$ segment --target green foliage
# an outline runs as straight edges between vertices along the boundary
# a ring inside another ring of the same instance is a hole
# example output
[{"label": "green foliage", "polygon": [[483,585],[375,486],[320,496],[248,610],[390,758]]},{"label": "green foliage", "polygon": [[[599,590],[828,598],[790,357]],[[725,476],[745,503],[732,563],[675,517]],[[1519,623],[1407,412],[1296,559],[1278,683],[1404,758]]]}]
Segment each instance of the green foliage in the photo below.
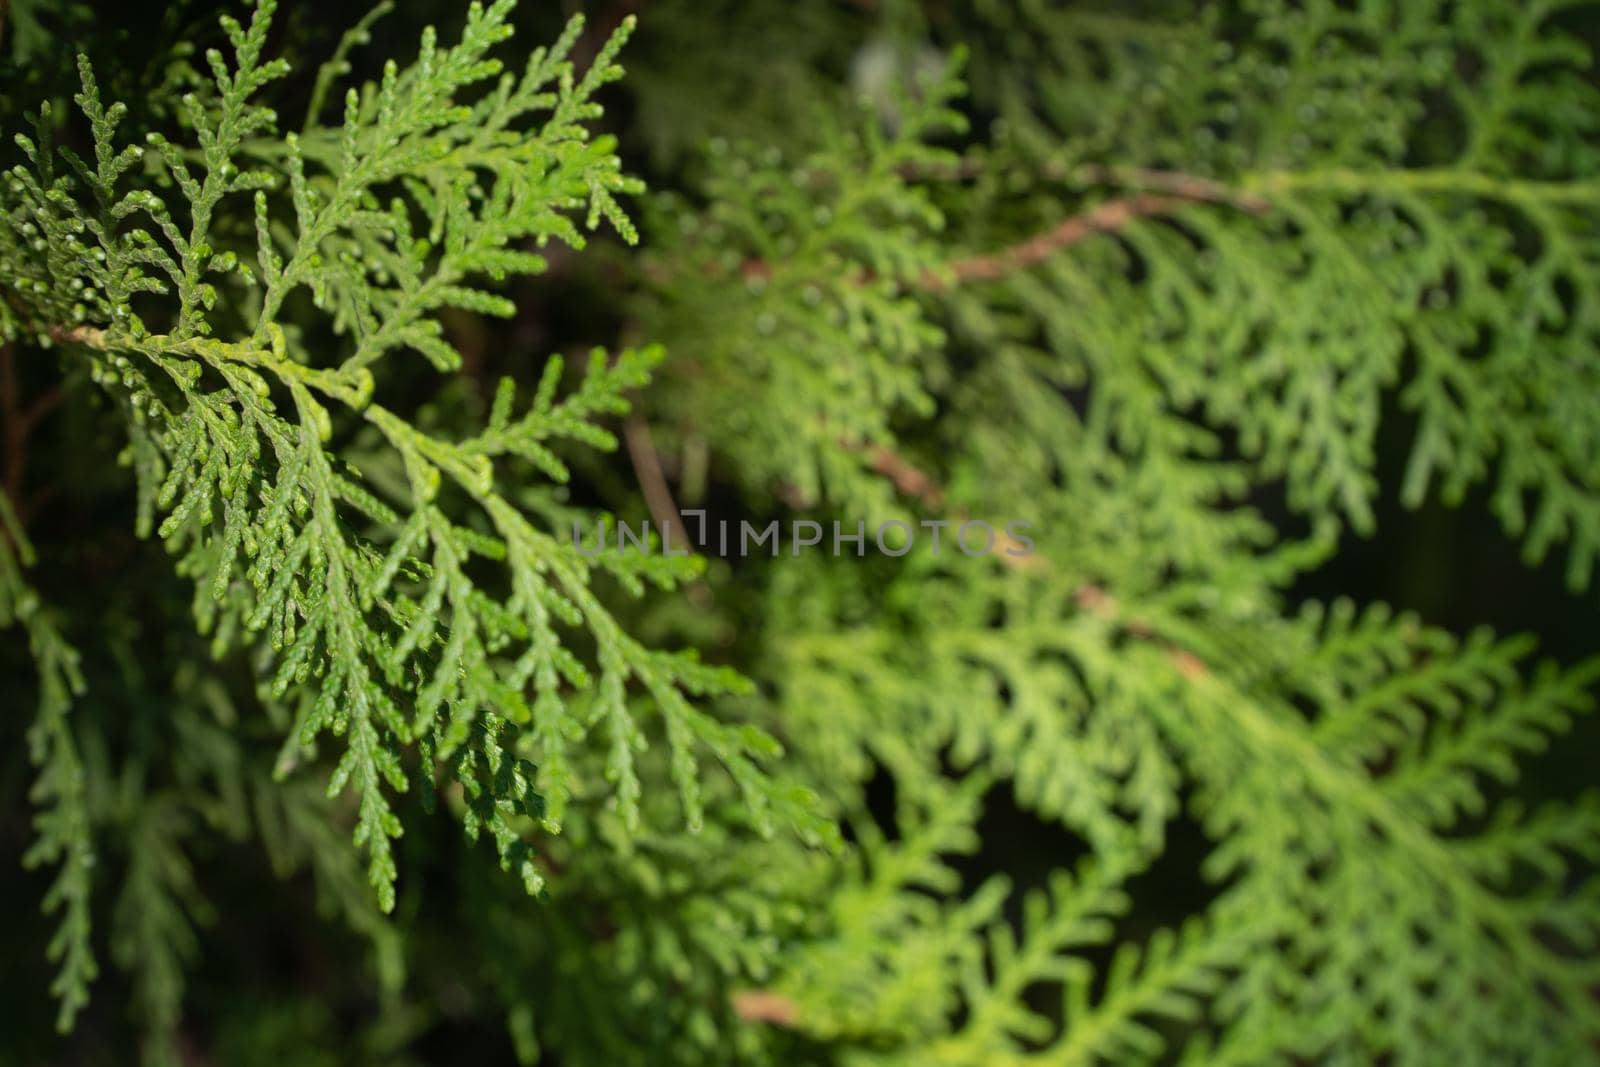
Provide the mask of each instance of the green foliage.
[{"label": "green foliage", "polygon": [[[1587,588],[1600,542],[1591,417],[1574,408],[1595,391],[1593,302],[1586,281],[1595,270],[1593,107],[1589,51],[1561,23],[1580,3],[1522,4],[1247,5],[1248,31],[1174,18],[1147,27],[1127,20],[1025,10],[1015,16],[1060,78],[1020,79],[1017,68],[978,63],[980,76],[993,81],[1020,154],[1039,175],[1138,183],[1165,167],[1215,182],[1172,222],[1129,225],[1120,242],[1100,242],[1050,266],[1075,315],[1056,351],[1086,369],[1111,405],[1142,405],[1136,390],[1238,435],[1240,449],[1269,478],[1282,479],[1297,510],[1340,514],[1361,531],[1372,530],[1377,432],[1384,395],[1393,391],[1417,422],[1401,492],[1413,507],[1434,487],[1455,504],[1474,483],[1493,478],[1492,509],[1535,564],[1557,543],[1568,542],[1568,581]],[[1131,448],[1160,424],[1139,414],[1118,423]],[[1046,294],[1019,280],[1015,300],[1044,317]]]},{"label": "green foliage", "polygon": [[[640,785],[632,764],[646,742],[626,687],[635,681],[664,720],[688,824],[701,822],[696,745],[725,762],[746,793],[751,820],[768,830],[774,785],[753,762],[777,751],[769,737],[718,723],[684,698],[739,689],[739,678],[684,655],[650,651],[624,633],[589,589],[591,564],[496,489],[496,460],[522,459],[558,483],[567,473],[547,445],[563,438],[608,448],[615,442],[587,420],[626,409],[623,393],[645,383],[654,351],[596,354],[578,391],[557,402],[562,362],[551,359],[530,411],[512,422],[508,381],[488,430],[460,441],[434,437],[374,401],[374,365],[397,349],[416,350],[446,372],[460,365],[437,317],[445,307],[507,316],[511,302],[473,283],[544,270],[543,257],[510,246],[525,239],[584,244],[571,211],[636,236],[612,194],[632,191],[607,138],[590,138],[580,124],[599,113],[591,94],[621,73],[612,60],[627,31],[614,35],[580,79],[567,58],[583,23],[575,19],[552,48],[536,50],[519,78],[486,53],[509,35],[507,2],[470,10],[459,44],[444,49],[425,31],[416,62],[346,94],[342,125],[319,127],[314,105],[304,132],[275,136],[277,114],[253,98],[290,68],[262,55],[273,10],[261,2],[247,26],[223,16],[233,56],[205,53],[214,83],[183,97],[190,148],[151,132],[148,152],[118,140],[125,107],[104,104],[87,59],[77,100],[94,134],[93,163],[63,148],[71,174],[60,172],[45,111],[33,139],[17,137],[32,165],[13,169],[5,251],[16,298],[7,314],[10,336],[79,346],[127,416],[143,534],[155,528],[195,587],[194,618],[218,657],[242,643],[256,644],[263,695],[296,709],[279,768],[286,771],[326,733],[344,740],[328,789],[360,796],[356,835],[384,911],[395,905],[392,842],[403,830],[385,792],[409,787],[401,746],[414,743],[465,787],[464,825],[470,837],[486,831],[532,893],[541,885],[518,819],[558,830],[571,791],[567,750],[598,729],[611,737],[606,772],[626,824],[638,827]],[[38,732],[42,799],[58,801],[40,858],[71,854],[58,893],[67,902],[64,1021],[81,1001],[94,968],[86,947],[87,848],[60,779],[76,776],[65,717],[72,661],[52,629],[34,626],[47,692]],[[175,957],[158,949],[184,928],[179,913],[146,912],[131,956],[150,972],[146,1008],[158,1027],[172,1022]],[[383,472],[363,473],[329,450],[337,416],[363,419],[391,451],[373,460],[404,471],[398,510],[371,488]],[[179,859],[160,857],[172,825],[152,813],[125,893],[166,898],[188,881]],[[345,349],[340,358],[315,366],[303,347],[310,320],[286,330],[279,316],[301,290]],[[674,560],[598,560],[634,589],[645,579],[669,586],[693,571]],[[239,198],[253,196],[256,269],[231,247],[245,238]],[[597,649],[594,670],[572,653],[562,633],[586,630]],[[505,569],[502,593],[484,590],[471,574],[483,560]],[[463,89],[499,77],[472,106],[454,102]],[[540,766],[507,751],[526,730]],[[464,521],[445,507],[475,509]]]},{"label": "green foliage", "polygon": [[0,492],[0,523],[7,537],[0,541],[0,625],[22,625],[38,674],[39,705],[28,734],[29,755],[39,771],[29,799],[40,809],[33,823],[37,838],[24,857],[26,865],[55,865],[58,871],[42,905],[47,913],[61,913],[48,953],[61,967],[50,991],[59,999],[58,1029],[68,1030],[87,999],[87,988],[99,973],[90,939],[92,874],[95,858],[83,771],[71,718],[74,701],[85,692],[77,654],[25,579],[23,567],[36,559],[9,498]]},{"label": "green foliage", "polygon": [[[382,3],[349,28],[261,1],[127,70],[93,51],[70,88],[49,81],[0,194],[0,332],[29,384],[63,390],[58,466],[1,470],[0,620],[28,638],[33,866],[43,867],[59,1027],[84,1049],[117,1027],[88,996],[102,956],[118,967],[147,1063],[179,1063],[197,1043],[225,1061],[484,1062],[961,1065],[1594,1062],[1600,1043],[1600,807],[1582,784],[1600,666],[1586,633],[1600,541],[1600,183],[1590,3],[1090,3],[650,5],[627,80],[617,62],[633,17],[554,24],[505,0],[469,7],[452,45],[427,28],[409,63],[412,6]],[[1570,593],[1543,628],[1563,655],[1535,662],[1532,639],[1307,590],[1361,590],[1359,537],[1393,550],[1398,504],[1436,516],[1438,504],[1484,506],[1532,566],[1558,553]],[[943,523],[944,551],[873,555],[692,553],[580,551],[569,531],[642,519],[685,505],[727,522]],[[246,928],[260,907],[311,962],[274,985]],[[955,526],[1027,520],[1032,554],[957,552]],[[24,4],[9,48],[32,55],[45,17]],[[513,25],[554,41],[507,71]],[[30,481],[64,484],[71,509],[26,494]],[[11,377],[0,413],[19,440]]]},{"label": "green foliage", "polygon": [[[737,441],[739,471],[756,487],[785,483],[802,501],[828,495],[858,509],[882,506],[886,483],[867,468],[871,448],[893,443],[893,420],[932,413],[927,381],[938,374],[943,333],[909,293],[938,269],[943,216],[926,192],[909,183],[906,174],[953,164],[955,156],[926,142],[964,129],[967,121],[950,106],[960,87],[952,71],[904,93],[904,114],[887,135],[874,116],[851,114],[843,124],[825,111],[818,116],[819,144],[792,160],[775,148],[737,147],[715,140],[701,194],[710,204],[702,217],[664,196],[656,228],[669,237],[657,246],[643,269],[659,290],[659,300],[643,317],[646,333],[673,341],[686,331],[694,338],[691,383],[662,400],[673,416],[720,443]],[[714,316],[724,327],[709,335],[701,327]]]}]

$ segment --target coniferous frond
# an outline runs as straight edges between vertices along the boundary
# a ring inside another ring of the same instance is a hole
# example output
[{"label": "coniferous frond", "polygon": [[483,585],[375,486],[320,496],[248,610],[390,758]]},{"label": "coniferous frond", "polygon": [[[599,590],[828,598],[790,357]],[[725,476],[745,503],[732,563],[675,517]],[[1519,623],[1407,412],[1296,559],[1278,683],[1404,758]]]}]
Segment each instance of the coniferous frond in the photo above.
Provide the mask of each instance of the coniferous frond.
[{"label": "coniferous frond", "polygon": [[856,825],[862,841],[861,855],[842,875],[842,882],[830,899],[825,929],[801,940],[785,959],[780,989],[795,1000],[797,1020],[810,1032],[834,1040],[901,1043],[938,1034],[961,1002],[950,976],[979,961],[983,950],[977,936],[996,916],[1008,888],[1004,879],[993,879],[965,900],[950,900],[961,883],[951,859],[973,852],[979,845],[973,826],[980,811],[985,778],[977,776],[904,803],[896,814],[898,837],[891,840],[865,817]]},{"label": "coniferous frond", "polygon": [[250,799],[255,830],[277,877],[287,879],[303,868],[309,869],[316,884],[319,906],[368,940],[372,948],[373,968],[384,991],[398,990],[406,974],[401,935],[376,906],[356,851],[338,826],[329,800],[315,784],[304,780],[276,781],[268,774],[257,774],[250,778]]},{"label": "coniferous frond", "polygon": [[885,506],[882,478],[870,471],[871,450],[893,444],[893,419],[930,413],[929,380],[939,376],[942,332],[906,290],[936,282],[941,261],[935,238],[945,224],[939,208],[907,175],[951,164],[955,156],[935,144],[941,136],[964,129],[967,121],[951,104],[960,91],[959,57],[935,75],[905,89],[890,129],[875,113],[851,114],[846,122],[819,114],[820,134],[804,153],[785,158],[777,149],[712,142],[704,193],[711,206],[702,214],[664,198],[658,228],[673,240],[642,268],[659,293],[645,310],[648,330],[671,348],[693,354],[677,365],[682,384],[665,400],[672,416],[696,425],[720,448],[741,448],[740,467],[762,489],[781,481],[796,500],[831,498],[860,509]]},{"label": "coniferous frond", "polygon": [[57,1030],[68,1031],[88,999],[89,987],[99,973],[91,941],[91,896],[95,855],[83,769],[71,718],[74,702],[84,696],[85,687],[76,650],[66,640],[52,615],[26,583],[23,568],[35,558],[9,498],[0,490],[0,627],[21,626],[37,671],[38,707],[27,735],[30,759],[38,769],[29,798],[39,809],[33,822],[36,838],[24,856],[25,866],[50,865],[59,867],[41,906],[46,914],[61,914],[47,951],[59,968],[50,990],[58,999]]},{"label": "coniferous frond", "polygon": [[[1244,45],[1213,18],[1154,20],[1049,13],[1030,5],[997,5],[992,16],[1036,35],[1044,76],[1030,89],[1012,71],[975,60],[974,84],[1006,115],[1014,151],[1029,161],[1041,203],[1063,213],[1075,199],[1139,211],[1111,237],[1075,244],[1038,274],[1005,279],[1010,301],[1049,326],[1052,352],[1091,373],[1095,405],[1154,404],[1228,429],[1267,476],[1284,479],[1295,507],[1371,530],[1376,434],[1384,397],[1394,395],[1418,420],[1402,496],[1415,507],[1433,487],[1455,503],[1475,484],[1490,483],[1495,512],[1534,562],[1565,541],[1573,587],[1587,586],[1598,548],[1593,421],[1575,405],[1595,391],[1593,289],[1597,192],[1592,180],[1594,87],[1583,79],[1589,53],[1561,24],[1563,12],[1584,4],[1434,4],[1250,5]],[[1115,420],[1122,448],[1164,447],[1138,408]],[[1423,104],[1447,93],[1459,122],[1442,123]],[[973,240],[988,238],[994,210],[974,213]],[[1015,192],[979,184],[990,199]]]},{"label": "coniferous frond", "polygon": [[[384,909],[392,907],[396,870],[390,843],[402,830],[385,793],[409,786],[401,751],[413,742],[467,785],[467,833],[486,829],[532,891],[539,883],[522,830],[533,821],[558,828],[568,799],[566,752],[595,730],[610,736],[609,774],[627,823],[638,820],[635,752],[647,742],[627,687],[637,685],[661,715],[689,825],[700,823],[697,748],[722,761],[760,812],[776,788],[757,764],[776,752],[768,737],[717,723],[683,698],[739,689],[737,676],[643,647],[622,632],[588,586],[594,569],[560,533],[540,527],[498,487],[496,459],[523,456],[550,478],[565,480],[551,446],[562,438],[605,448],[615,443],[593,420],[627,410],[623,393],[644,383],[655,351],[594,358],[581,390],[556,403],[561,364],[551,363],[532,411],[513,423],[502,410],[485,434],[454,442],[418,430],[406,416],[373,402],[375,365],[394,348],[414,348],[446,372],[460,364],[438,318],[444,308],[505,315],[511,304],[482,284],[545,269],[524,242],[584,244],[573,212],[635,236],[614,195],[634,191],[606,138],[591,138],[582,125],[598,113],[592,94],[621,73],[613,61],[628,28],[615,33],[580,77],[569,60],[581,20],[513,77],[488,51],[509,36],[510,0],[470,9],[459,43],[443,48],[429,29],[414,63],[346,93],[343,125],[276,136],[277,115],[255,99],[288,65],[262,57],[273,4],[257,4],[248,27],[223,19],[234,56],[206,54],[215,85],[185,99],[193,148],[152,133],[145,166],[167,172],[180,202],[139,184],[139,149],[117,144],[123,108],[103,106],[87,61],[79,100],[96,138],[93,166],[68,155],[76,180],[58,172],[44,136],[26,146],[35,169],[14,171],[11,246],[19,261],[20,330],[86,349],[101,384],[126,401],[145,515],[164,514],[158,531],[196,586],[195,617],[221,650],[248,640],[271,647],[264,683],[270,698],[298,704],[297,745],[329,733],[346,739],[329,787],[359,796],[356,833]],[[389,496],[330,449],[335,432],[356,419],[375,429],[405,472],[405,492]],[[277,320],[303,288],[341,341],[331,359]],[[692,572],[693,561],[653,559],[647,568],[603,558],[626,581],[673,582]],[[254,198],[254,257],[220,212],[249,194]],[[592,666],[567,649],[572,630],[588,631],[598,648]],[[253,293],[245,316],[218,302],[218,285]],[[484,565],[502,567],[503,587],[479,587]],[[28,249],[32,234],[45,233],[41,256]],[[471,104],[461,93],[487,83]]]},{"label": "coniferous frond", "polygon": [[[1547,667],[1521,683],[1526,644],[1475,638],[1461,645],[1407,618],[1357,617],[1344,606],[1277,627],[1277,647],[1261,664],[1206,659],[1184,647],[1195,630],[1156,603],[1108,593],[1031,600],[1003,591],[1039,585],[1040,577],[1006,573],[951,586],[942,597],[936,630],[922,634],[890,616],[852,629],[840,618],[813,621],[824,632],[790,639],[796,654],[816,658],[816,669],[791,661],[782,677],[796,702],[791,721],[819,697],[798,679],[840,676],[832,709],[851,691],[865,706],[841,721],[859,724],[864,745],[880,745],[880,729],[910,750],[937,750],[964,731],[993,740],[1028,722],[1037,687],[1058,667],[1073,686],[1049,699],[1057,715],[1083,692],[1093,713],[1052,725],[1046,753],[1082,749],[1120,759],[1091,772],[1076,768],[1074,787],[1106,790],[1098,806],[1057,806],[1015,770],[1018,799],[1084,836],[1103,860],[1136,871],[1151,853],[1130,834],[1100,831],[1127,819],[1111,805],[1142,795],[1158,847],[1181,778],[1197,788],[1196,808],[1216,844],[1205,873],[1226,886],[1210,922],[1183,935],[1181,951],[1152,969],[1148,990],[1135,980],[1127,996],[1079,1003],[1062,1033],[1063,1062],[1140,1061],[1164,1047],[1145,1026],[1148,1012],[1188,1017],[1202,1003],[1228,1021],[1229,1040],[1306,1055],[1394,1056],[1399,1062],[1430,1062],[1436,1048],[1576,1050],[1593,1037],[1596,1019],[1585,994],[1594,970],[1583,949],[1597,934],[1593,909],[1550,891],[1589,850],[1574,815],[1544,811],[1527,846],[1517,846],[1509,808],[1481,839],[1470,828],[1491,783],[1514,775],[1515,762],[1592,705],[1593,663],[1563,673]],[[997,694],[978,699],[950,668],[986,650],[998,662],[1026,663]],[[1287,1015],[1311,1017],[1333,1003],[1342,1021],[1330,1032],[1256,1034]],[[1166,767],[1153,794],[1134,768],[1151,759]],[[1470,1018],[1448,1034],[1420,1029],[1419,1019]],[[903,789],[921,789],[918,764],[895,770]],[[1538,888],[1508,879],[1510,869],[1542,871]],[[907,709],[905,717],[866,717],[864,707]],[[920,576],[904,579],[925,598],[936,587]],[[972,1063],[994,1042],[974,1037]],[[1057,1062],[1045,1050],[1016,1061]],[[1234,1002],[1265,989],[1260,1004]],[[878,599],[901,603],[892,589]]]},{"label": "coniferous frond", "polygon": [[200,941],[195,925],[210,918],[209,904],[198,894],[191,862],[184,852],[183,838],[192,831],[192,816],[173,796],[146,798],[133,825],[127,827],[128,865],[115,905],[111,944],[113,959],[132,976],[133,1003],[145,1030],[143,1057],[148,1063],[171,1064],[181,1063],[175,1042],[186,982],[185,971],[199,953]]}]

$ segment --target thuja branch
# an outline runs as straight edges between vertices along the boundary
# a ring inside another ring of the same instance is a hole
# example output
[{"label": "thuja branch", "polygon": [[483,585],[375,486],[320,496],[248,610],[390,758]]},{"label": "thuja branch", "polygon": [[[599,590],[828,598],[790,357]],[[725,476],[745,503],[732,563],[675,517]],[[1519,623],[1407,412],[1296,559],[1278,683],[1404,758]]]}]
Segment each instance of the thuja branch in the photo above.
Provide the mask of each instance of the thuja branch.
[{"label": "thuja branch", "polygon": [[1264,201],[1234,196],[1212,182],[1173,175],[1169,184],[1173,193],[1140,193],[1107,201],[1071,217],[1012,246],[993,252],[957,259],[947,264],[943,270],[924,273],[922,283],[927,289],[939,289],[950,283],[992,281],[1035,265],[1070,246],[1097,235],[1115,232],[1140,219],[1169,216],[1196,203],[1228,202],[1254,213],[1267,210]]},{"label": "thuja branch", "polygon": [[[1057,253],[1094,236],[1114,233],[1141,219],[1169,217],[1200,203],[1228,205],[1250,214],[1263,214],[1270,210],[1270,202],[1252,192],[1240,191],[1209,179],[1173,172],[1111,168],[1084,168],[1076,173],[1083,179],[1126,185],[1145,186],[1147,190],[1107,200],[1067,218],[1013,245],[990,252],[959,257],[923,273],[917,282],[924,290],[937,291],[956,284],[993,281],[1038,264]],[[774,274],[772,265],[760,257],[749,257],[739,263],[737,274],[746,281],[767,280]],[[857,280],[864,284],[872,280],[872,274],[862,274]],[[957,170],[970,162],[962,161]]]},{"label": "thuja branch", "polygon": [[[1133,639],[1153,641],[1162,647],[1182,676],[1193,679],[1205,676],[1209,669],[1200,657],[1174,642],[1158,640],[1148,626],[1136,619],[1125,618],[1116,599],[1098,585],[1087,583],[1075,590],[1074,599],[1080,608],[1122,629]],[[945,489],[936,479],[890,448],[876,444],[869,452],[872,469],[890,479],[898,491],[937,511],[946,507]],[[997,532],[995,556],[1011,568],[1049,570],[1049,561],[1042,555],[1014,555],[1005,551],[1007,535],[1002,530]],[[951,513],[958,519],[966,519],[966,513],[958,508]]]}]

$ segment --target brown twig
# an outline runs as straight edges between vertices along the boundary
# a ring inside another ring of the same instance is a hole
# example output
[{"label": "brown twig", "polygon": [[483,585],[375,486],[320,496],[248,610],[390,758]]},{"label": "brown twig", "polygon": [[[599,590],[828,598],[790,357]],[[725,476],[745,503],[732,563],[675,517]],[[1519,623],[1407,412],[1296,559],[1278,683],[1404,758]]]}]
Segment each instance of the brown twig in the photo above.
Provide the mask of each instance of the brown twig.
[{"label": "brown twig", "polygon": [[[944,510],[946,501],[945,491],[938,481],[886,446],[874,444],[869,451],[869,463],[872,470],[889,478],[899,493],[920,501],[934,511]],[[1038,565],[1040,561],[1033,555],[1021,552],[1013,553],[1011,549],[1020,549],[1022,544],[1013,538],[1002,528],[991,528],[995,537],[989,551],[1009,567],[1025,569]],[[971,518],[970,513],[957,509],[948,513],[952,521],[965,522]],[[842,441],[842,446],[850,450],[860,447],[849,441]]]},{"label": "brown twig", "polygon": [[1189,681],[1197,681],[1210,673],[1208,666],[1199,656],[1175,643],[1157,637],[1148,625],[1137,619],[1124,618],[1117,600],[1097,585],[1085,584],[1074,592],[1074,599],[1081,609],[1107,622],[1117,625],[1132,638],[1154,644],[1163,651],[1179,674]]},{"label": "brown twig", "polygon": [[85,325],[70,327],[51,325],[46,332],[51,340],[59,344],[84,344],[94,348],[105,349],[105,331],[99,328]]},{"label": "brown twig", "polygon": [[626,416],[623,427],[625,443],[638,481],[653,519],[657,525],[674,545],[683,545],[693,550],[671,491],[647,422],[642,415],[635,411]]},{"label": "brown twig", "polygon": [[929,271],[922,278],[923,287],[937,290],[952,282],[958,283],[991,281],[1042,262],[1058,251],[1094,235],[1116,231],[1139,218],[1166,215],[1197,201],[1186,197],[1140,192],[1129,197],[1106,201],[1088,210],[1067,218],[1051,228],[1007,248],[950,262],[943,271]]},{"label": "brown twig", "polygon": [[732,993],[730,999],[735,1014],[744,1021],[768,1023],[781,1026],[794,1026],[799,1020],[799,1006],[790,998],[783,994],[764,990],[740,990]]},{"label": "brown twig", "polygon": [[[1226,204],[1251,214],[1263,214],[1271,205],[1260,197],[1244,194],[1220,182],[1182,172],[1086,165],[1061,174],[1088,183],[1128,185],[1141,191],[1104,202],[1065,219],[1050,228],[1005,249],[957,260],[947,265],[945,273],[930,271],[923,279],[924,286],[935,289],[945,286],[947,276],[958,283],[993,280],[1038,263],[1059,251],[1094,235],[1115,232],[1137,219],[1171,215],[1190,205],[1201,203]],[[962,160],[961,172],[977,169],[977,162]]]},{"label": "brown twig", "polygon": [[[1179,172],[1087,166],[1070,173],[1086,182],[1141,187],[1141,191],[1101,202],[1009,247],[950,261],[941,268],[929,269],[916,281],[922,289],[937,291],[957,284],[995,280],[1044,261],[1056,253],[1093,236],[1116,232],[1137,219],[1169,216],[1197,203],[1226,204],[1251,214],[1263,214],[1271,205],[1261,198],[1241,193],[1217,181]],[[767,281],[773,277],[773,265],[760,257],[741,259],[736,272],[743,281]],[[981,160],[960,160],[951,168],[950,177],[966,177],[981,172]],[[876,277],[870,271],[856,276],[855,283],[865,285]]]},{"label": "brown twig", "polygon": [[889,478],[901,494],[921,500],[931,508],[943,507],[944,496],[942,487],[931,477],[885,446],[873,446],[870,456],[872,470]]}]

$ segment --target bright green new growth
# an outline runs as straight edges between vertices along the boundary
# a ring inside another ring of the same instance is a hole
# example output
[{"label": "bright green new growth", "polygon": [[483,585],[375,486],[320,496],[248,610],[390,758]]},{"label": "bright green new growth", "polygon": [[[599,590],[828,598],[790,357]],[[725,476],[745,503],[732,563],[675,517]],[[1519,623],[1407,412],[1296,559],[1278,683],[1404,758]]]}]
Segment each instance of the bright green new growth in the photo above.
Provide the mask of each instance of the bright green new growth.
[{"label": "bright green new growth", "polygon": [[[779,750],[763,732],[720,724],[689,699],[743,690],[742,679],[683,654],[651,650],[622,631],[589,588],[597,567],[637,592],[646,581],[668,587],[696,572],[697,560],[657,555],[581,557],[561,526],[571,515],[549,492],[521,501],[503,487],[530,471],[556,484],[569,476],[548,445],[563,438],[610,450],[616,441],[592,420],[627,410],[626,393],[646,383],[659,351],[595,352],[578,390],[560,398],[561,359],[549,360],[533,401],[521,415],[508,378],[483,433],[461,441],[434,437],[374,400],[376,367],[415,351],[447,373],[460,365],[437,317],[446,308],[509,316],[510,301],[479,285],[546,267],[524,240],[584,245],[574,213],[592,230],[604,218],[629,242],[636,236],[614,195],[637,192],[606,138],[591,139],[581,125],[599,113],[590,96],[622,73],[613,61],[632,23],[616,32],[580,78],[568,59],[581,19],[514,76],[488,50],[509,37],[510,0],[470,8],[459,44],[442,49],[429,29],[411,66],[386,65],[381,83],[347,90],[341,124],[320,125],[322,92],[336,80],[342,55],[322,71],[303,131],[278,135],[278,115],[254,98],[289,66],[261,55],[275,4],[260,0],[247,27],[224,18],[234,55],[205,54],[215,83],[182,98],[192,146],[150,135],[145,149],[123,142],[121,105],[104,105],[86,58],[78,102],[94,130],[94,160],[50,149],[48,115],[34,140],[17,139],[34,164],[11,172],[3,253],[18,300],[4,310],[6,333],[87,348],[97,379],[124,411],[131,440],[126,456],[139,481],[141,534],[154,526],[195,588],[194,616],[218,655],[243,643],[256,647],[263,696],[296,712],[278,767],[287,775],[324,735],[341,739],[329,795],[353,788],[360,798],[356,837],[383,910],[393,907],[396,869],[390,842],[403,831],[385,793],[409,789],[399,749],[416,744],[427,776],[436,762],[464,789],[466,833],[486,833],[531,894],[541,885],[519,816],[557,832],[572,788],[566,751],[596,730],[611,738],[606,773],[626,825],[638,824],[642,699],[662,718],[687,824],[701,823],[699,751],[721,760],[743,791],[751,823],[767,833],[778,818],[819,833],[804,792],[776,784],[758,766]],[[91,859],[67,717],[76,682],[71,654],[16,578],[7,613],[25,620],[46,682],[34,749],[42,770],[39,861],[61,861],[63,1025],[68,1024],[94,973],[85,907]],[[279,318],[288,302],[309,298],[339,343],[309,350],[305,317],[289,328]],[[485,560],[505,569],[507,595],[486,593],[472,575]],[[590,664],[569,648],[571,631],[586,631],[597,650]],[[538,766],[512,752],[520,733],[530,734]],[[253,200],[253,257],[239,249]],[[491,88],[469,106],[455,98],[484,81]],[[350,438],[352,418],[376,433]]]},{"label": "bright green new growth", "polygon": [[[977,4],[953,41],[931,6],[890,1],[853,57],[849,100],[803,54],[723,91],[695,79],[704,55],[684,47],[653,69],[642,114],[673,84],[705,115],[735,114],[741,141],[713,140],[687,190],[645,201],[646,251],[619,257],[640,295],[618,297],[647,346],[594,354],[578,376],[553,356],[526,397],[506,378],[474,432],[444,432],[435,411],[385,404],[402,375],[461,367],[446,316],[513,314],[494,282],[542,272],[550,240],[576,248],[603,221],[633,244],[616,144],[589,134],[630,20],[577,71],[578,21],[511,75],[489,53],[508,36],[509,1],[471,9],[456,46],[425,35],[416,61],[338,95],[381,4],[316,72],[298,133],[259,100],[288,69],[262,55],[273,3],[262,0],[182,106],[189,137],[136,146],[84,60],[79,104],[94,134],[92,160],[50,148],[47,114],[3,194],[4,333],[85,361],[126,422],[142,530],[169,546],[217,655],[243,652],[282,747],[273,776],[251,770],[219,736],[236,712],[219,682],[217,722],[181,707],[188,773],[241,793],[278,872],[308,865],[339,918],[372,943],[383,990],[402,987],[396,899],[395,792],[438,793],[538,900],[471,883],[462,929],[524,1063],[551,1049],[564,1062],[964,1065],[1593,1062],[1600,1035],[1600,806],[1594,796],[1532,809],[1501,790],[1593,701],[1600,661],[1528,667],[1529,641],[1452,635],[1380,606],[1290,604],[1289,584],[1374,523],[1385,402],[1412,419],[1402,492],[1409,505],[1487,485],[1494,514],[1534,561],[1564,544],[1569,585],[1587,589],[1600,548],[1600,158],[1592,58],[1561,22],[1582,3],[1422,2],[1190,5]],[[709,454],[753,515],[1031,520],[1032,558],[754,559],[733,576],[697,557],[576,551],[570,445],[616,448],[604,419],[649,416],[662,451],[681,455],[678,504],[700,505],[692,456]],[[95,816],[111,772],[71,726],[85,689],[57,619],[26,587],[27,540],[5,503],[0,620],[23,625],[39,668],[35,862],[54,866],[60,1024],[69,1028],[96,973],[89,918]],[[153,1034],[171,1033],[206,909],[181,846],[196,815],[167,792],[141,806],[111,945]],[[614,616],[601,593],[693,581],[704,629],[741,630],[748,680],[643,640],[674,624]],[[1032,888],[970,865],[996,794],[1085,845]],[[1204,830],[1209,898],[1184,920],[1146,919],[1135,904],[1187,814]],[[711,6],[745,40],[805,18],[808,48],[855,41],[854,15],[745,0]],[[302,765],[331,748],[329,793],[351,792],[364,875]],[[1253,492],[1281,488],[1302,535],[1284,534]],[[666,159],[694,148],[651,121],[650,148]],[[892,816],[868,800],[876,779],[893,783]],[[660,0],[665,25],[700,13]]]}]

